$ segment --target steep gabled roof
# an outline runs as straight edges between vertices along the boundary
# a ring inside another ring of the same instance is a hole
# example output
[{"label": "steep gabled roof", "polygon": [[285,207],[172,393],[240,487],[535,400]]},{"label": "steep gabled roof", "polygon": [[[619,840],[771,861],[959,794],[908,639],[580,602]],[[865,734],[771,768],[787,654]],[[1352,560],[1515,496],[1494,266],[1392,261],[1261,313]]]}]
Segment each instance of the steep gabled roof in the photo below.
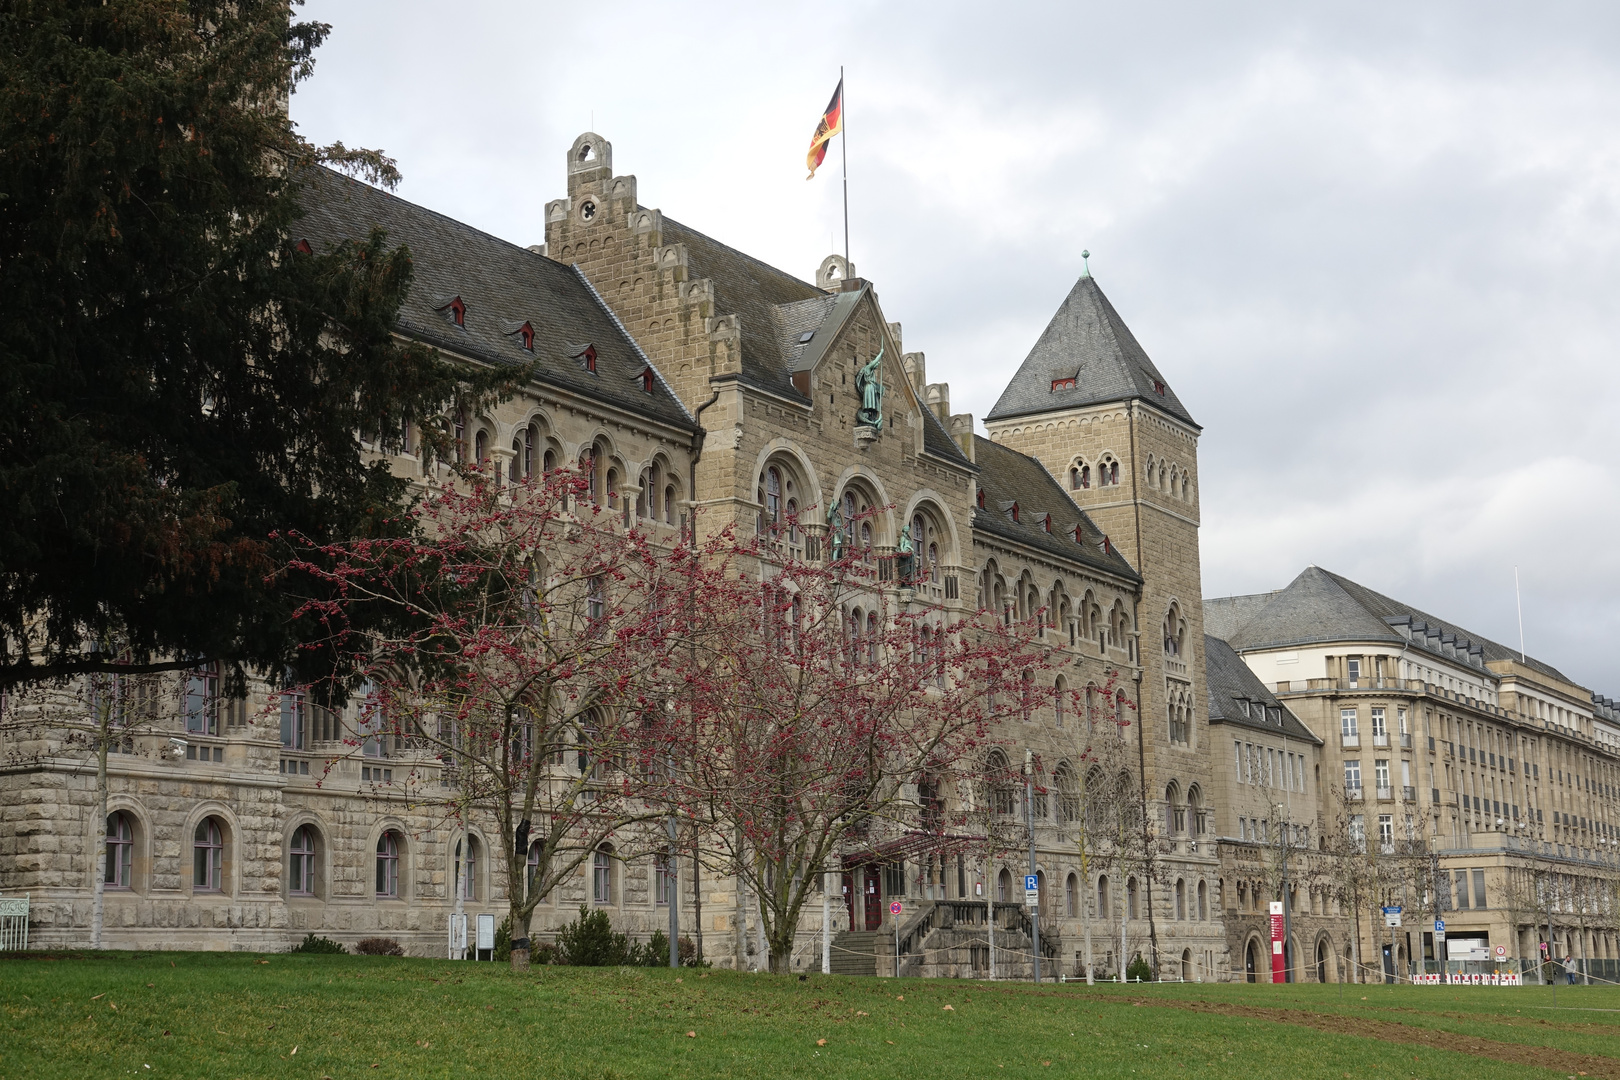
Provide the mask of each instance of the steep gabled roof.
[{"label": "steep gabled roof", "polygon": [[1215,723],[1231,723],[1319,745],[1323,741],[1312,733],[1254,674],[1230,645],[1217,637],[1205,635],[1206,677],[1210,722]]},{"label": "steep gabled roof", "polygon": [[[691,416],[659,376],[648,393],[641,375],[651,364],[583,276],[567,266],[325,168],[311,168],[300,175],[300,203],[305,213],[297,227],[317,252],[347,240],[363,241],[374,227],[384,229],[389,245],[406,245],[412,258],[413,280],[399,314],[398,329],[403,334],[481,362],[509,367],[536,362],[538,380],[684,429],[696,430]],[[464,327],[443,315],[446,304],[458,296],[466,307]],[[518,329],[526,322],[533,330],[533,352],[521,347]],[[594,347],[596,372],[588,372],[578,358],[587,345]]]},{"label": "steep gabled roof", "polygon": [[[980,472],[978,481],[983,497],[983,508],[974,508],[972,528],[1041,550],[1067,560],[1088,564],[1102,571],[1137,582],[1141,578],[1114,546],[1105,552],[1102,545],[1103,534],[1037,460],[979,436],[974,436],[975,460]],[[1009,510],[1016,503],[1020,520],[1014,522]],[[1050,514],[1050,531],[1038,516]],[[1075,528],[1081,529],[1082,541],[1075,541]]]},{"label": "steep gabled roof", "polygon": [[[985,420],[991,421],[1101,403],[1140,399],[1193,426],[1197,425],[1092,277],[1084,274],[1076,283]],[[1054,390],[1054,384],[1073,379],[1073,385]]]}]

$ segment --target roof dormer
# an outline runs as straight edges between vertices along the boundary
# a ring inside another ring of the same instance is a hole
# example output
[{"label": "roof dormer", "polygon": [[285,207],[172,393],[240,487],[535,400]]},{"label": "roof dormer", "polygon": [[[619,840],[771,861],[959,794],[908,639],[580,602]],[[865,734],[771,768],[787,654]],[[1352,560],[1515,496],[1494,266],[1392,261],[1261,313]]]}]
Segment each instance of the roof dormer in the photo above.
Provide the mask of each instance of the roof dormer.
[{"label": "roof dormer", "polygon": [[570,353],[570,357],[579,362],[586,372],[595,374],[597,370],[597,351],[594,345],[587,343]]},{"label": "roof dormer", "polygon": [[454,295],[436,305],[435,310],[459,328],[465,329],[465,321],[467,306],[459,295]]},{"label": "roof dormer", "polygon": [[506,332],[516,343],[519,347],[529,352],[534,352],[535,332],[530,321],[523,322],[511,325]]}]

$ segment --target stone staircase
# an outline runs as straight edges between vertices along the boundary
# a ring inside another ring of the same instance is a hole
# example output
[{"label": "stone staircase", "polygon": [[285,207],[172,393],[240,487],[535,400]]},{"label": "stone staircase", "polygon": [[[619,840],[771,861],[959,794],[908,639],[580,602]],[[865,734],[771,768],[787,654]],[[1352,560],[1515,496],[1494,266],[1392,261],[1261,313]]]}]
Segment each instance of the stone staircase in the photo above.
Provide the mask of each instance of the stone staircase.
[{"label": "stone staircase", "polygon": [[[893,926],[877,931],[842,931],[833,937],[831,967],[833,974],[967,978],[989,977],[986,923],[990,912],[983,902],[968,900],[923,901],[917,910],[900,925],[898,973],[896,969],[896,938]],[[995,905],[995,968],[998,979],[1029,979],[1033,973],[1029,956],[1032,946],[1030,915],[1022,904],[1000,903]],[[1056,943],[1043,941],[1043,953],[1051,954]]]},{"label": "stone staircase", "polygon": [[832,974],[876,976],[877,972],[877,953],[880,942],[888,942],[892,950],[892,934],[879,931],[846,931],[836,933],[831,943],[830,965]]}]

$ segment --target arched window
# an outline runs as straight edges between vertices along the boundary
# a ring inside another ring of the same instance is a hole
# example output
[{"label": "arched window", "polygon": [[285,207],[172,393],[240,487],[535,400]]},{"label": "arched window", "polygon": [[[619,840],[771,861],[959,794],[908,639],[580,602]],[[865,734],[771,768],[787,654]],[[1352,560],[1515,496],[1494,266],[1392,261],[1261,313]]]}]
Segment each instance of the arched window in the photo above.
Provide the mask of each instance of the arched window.
[{"label": "arched window", "polygon": [[873,611],[868,613],[867,618],[866,645],[866,662],[873,666],[877,665],[879,648],[879,626],[877,613]]},{"label": "arched window", "polygon": [[527,863],[527,875],[528,887],[531,893],[534,888],[546,842],[542,839],[532,840],[528,848]]},{"label": "arched window", "polygon": [[1079,916],[1079,891],[1078,878],[1074,873],[1067,874],[1065,885],[1065,915],[1071,918]]},{"label": "arched window", "polygon": [[764,490],[765,517],[768,525],[777,526],[782,522],[782,478],[779,470],[773,466],[767,469]]},{"label": "arched window", "polygon": [[316,843],[314,829],[306,824],[295,831],[289,849],[289,864],[288,891],[291,896],[314,896],[316,891]]},{"label": "arched window", "polygon": [[557,456],[555,451],[548,448],[545,452],[543,458],[543,470],[548,474],[556,469]]},{"label": "arched window", "polygon": [[223,834],[218,818],[208,817],[199,823],[194,833],[193,891],[221,891],[223,887],[223,861],[224,849]]},{"label": "arched window", "polygon": [[133,887],[133,866],[134,832],[129,816],[121,811],[107,817],[106,839],[106,864],[104,876],[104,887],[118,889],[129,889]]},{"label": "arched window", "polygon": [[1097,910],[1099,918],[1105,920],[1110,919],[1110,899],[1109,880],[1105,874],[1098,877],[1097,888]]},{"label": "arched window", "polygon": [[466,837],[465,857],[463,853],[463,845],[461,841],[457,842],[454,855],[454,867],[456,878],[456,885],[463,899],[474,901],[477,897],[477,878],[478,844],[477,838],[470,835]]},{"label": "arched window", "polygon": [[1205,881],[1200,881],[1197,886],[1197,918],[1201,921],[1208,920],[1207,887]]},{"label": "arched window", "polygon": [[597,503],[599,499],[599,487],[595,449],[591,448],[586,450],[581,456],[579,463],[579,469],[586,477],[586,491],[588,499],[593,503]]},{"label": "arched window", "polygon": [[375,874],[375,895],[381,898],[397,898],[399,894],[399,867],[402,843],[400,835],[391,830],[386,832],[379,838],[376,849]]},{"label": "arched window", "polygon": [[603,845],[594,852],[592,864],[592,895],[594,904],[607,905],[613,903],[612,860],[613,848],[609,845]]},{"label": "arched window", "polygon": [[1080,793],[1076,776],[1072,767],[1066,762],[1060,762],[1054,771],[1054,785],[1058,798],[1058,821],[1063,824],[1070,824],[1079,821],[1081,810]]},{"label": "arched window", "polygon": [[509,463],[508,472],[508,480],[514,486],[520,483],[523,478],[528,472],[528,467],[525,460],[523,440],[522,436],[515,436],[512,445],[513,455]]},{"label": "arched window", "polygon": [[996,749],[989,754],[986,764],[987,781],[991,789],[993,810],[997,815],[1011,817],[1016,812],[1017,800],[1017,793],[1007,758],[1001,750]]},{"label": "arched window", "polygon": [[1056,726],[1060,728],[1064,726],[1068,692],[1066,678],[1062,675],[1058,675],[1055,680],[1054,689],[1054,713]]},{"label": "arched window", "polygon": [[1179,835],[1185,832],[1185,808],[1181,805],[1179,789],[1176,783],[1172,782],[1167,786],[1165,795],[1167,815],[1167,826],[1172,834]]},{"label": "arched window", "polygon": [[1129,877],[1126,884],[1127,902],[1127,916],[1130,920],[1139,918],[1138,907],[1138,897],[1137,880],[1133,877]]},{"label": "arched window", "polygon": [[487,462],[489,437],[487,432],[481,429],[475,434],[474,443],[474,452],[475,463],[481,466]]},{"label": "arched window", "polygon": [[667,485],[664,492],[664,512],[666,524],[672,526],[676,525],[676,504],[677,500],[676,489],[673,485]]},{"label": "arched window", "polygon": [[1185,920],[1187,915],[1186,906],[1186,887],[1183,879],[1177,879],[1174,888],[1175,918],[1179,920]]},{"label": "arched window", "polygon": [[1201,802],[1201,790],[1195,785],[1189,789],[1187,797],[1188,822],[1194,836],[1201,836],[1205,833],[1206,825],[1204,812]]},{"label": "arched window", "polygon": [[1004,902],[1009,900],[1012,892],[1012,875],[1005,867],[1000,870],[997,880],[997,900]]}]

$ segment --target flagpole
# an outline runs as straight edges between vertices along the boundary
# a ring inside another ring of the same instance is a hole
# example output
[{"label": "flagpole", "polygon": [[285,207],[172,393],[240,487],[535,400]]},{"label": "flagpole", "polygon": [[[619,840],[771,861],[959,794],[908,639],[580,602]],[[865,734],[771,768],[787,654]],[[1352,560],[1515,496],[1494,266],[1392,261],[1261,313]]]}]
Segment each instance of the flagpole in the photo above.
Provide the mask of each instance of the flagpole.
[{"label": "flagpole", "polygon": [[844,67],[840,66],[840,128],[843,175],[843,201],[846,263],[845,271],[847,275],[850,271],[847,158],[847,91],[844,87]]}]

